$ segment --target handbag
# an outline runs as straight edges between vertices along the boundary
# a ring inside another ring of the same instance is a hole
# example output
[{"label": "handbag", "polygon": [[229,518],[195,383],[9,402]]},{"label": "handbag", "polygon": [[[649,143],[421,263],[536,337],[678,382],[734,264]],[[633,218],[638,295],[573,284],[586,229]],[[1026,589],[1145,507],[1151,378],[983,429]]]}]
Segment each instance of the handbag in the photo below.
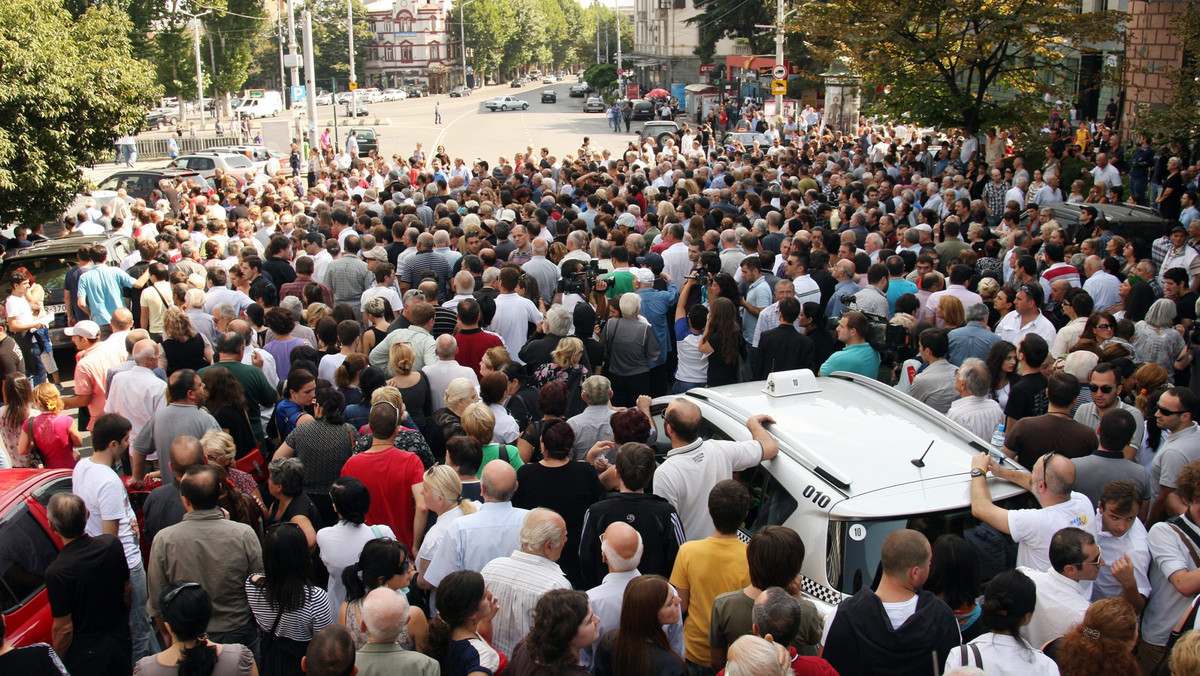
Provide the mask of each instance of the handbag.
[{"label": "handbag", "polygon": [[[253,449],[241,458],[235,460],[235,464],[236,468],[252,476],[256,484],[261,484],[265,482],[268,476],[267,463],[260,446]],[[249,425],[249,418],[247,414],[246,418]]]},{"label": "handbag", "polygon": [[260,631],[261,659],[259,666],[259,673],[263,676],[300,676],[304,673],[301,667],[301,661],[307,650],[307,643],[275,635],[283,613],[282,609],[278,614],[269,632]]},{"label": "handbag", "polygon": [[751,361],[748,356],[748,352],[745,341],[739,337],[738,369],[737,373],[738,383],[750,382],[754,380]]},{"label": "handbag", "polygon": [[37,444],[32,424],[35,418],[27,418],[25,425],[25,430],[29,438],[29,467],[34,468],[45,468],[45,459],[43,453]]}]

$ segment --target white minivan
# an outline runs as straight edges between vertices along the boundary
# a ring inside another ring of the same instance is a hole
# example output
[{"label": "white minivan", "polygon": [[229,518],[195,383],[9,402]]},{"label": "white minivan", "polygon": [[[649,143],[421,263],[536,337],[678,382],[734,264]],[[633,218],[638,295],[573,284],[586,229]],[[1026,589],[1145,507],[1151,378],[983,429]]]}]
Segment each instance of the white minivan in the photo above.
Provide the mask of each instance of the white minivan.
[{"label": "white minivan", "polygon": [[[874,380],[842,371],[818,378],[807,369],[773,373],[770,380],[699,389],[655,399],[650,409],[660,442],[655,454],[664,455],[662,440],[668,439],[661,419],[669,402],[684,397],[699,406],[702,416],[700,435],[706,439],[751,440],[745,421],[754,414],[768,414],[777,422],[765,426],[780,446],[777,457],[736,475],[750,490],[755,503],[739,534],[745,541],[763,525],[782,525],[794,529],[804,541],[803,591],[823,613],[877,578],[882,542],[894,530],[908,528],[923,532],[932,543],[941,534],[961,535],[978,548],[986,579],[1011,563],[1001,563],[1015,556],[1015,546],[1007,536],[979,523],[970,515],[970,458],[990,448],[959,425],[925,405]],[[1025,508],[1030,496],[1016,485],[988,476],[992,498],[1005,508]]]},{"label": "white minivan", "polygon": [[282,97],[280,92],[272,90],[263,91],[261,97],[248,97],[244,98],[234,112],[237,117],[248,117],[254,119],[269,117],[274,117],[285,109]]}]

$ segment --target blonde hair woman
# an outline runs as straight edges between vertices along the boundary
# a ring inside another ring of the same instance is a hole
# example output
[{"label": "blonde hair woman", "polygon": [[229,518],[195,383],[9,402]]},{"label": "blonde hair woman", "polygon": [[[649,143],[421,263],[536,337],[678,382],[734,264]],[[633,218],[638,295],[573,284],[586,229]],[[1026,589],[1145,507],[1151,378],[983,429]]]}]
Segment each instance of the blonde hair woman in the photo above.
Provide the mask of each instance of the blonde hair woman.
[{"label": "blonde hair woman", "polygon": [[570,390],[575,383],[580,383],[590,375],[589,370],[580,363],[584,352],[584,347],[581,339],[571,336],[560,338],[557,348],[551,354],[553,360],[542,365],[533,373],[533,387],[539,390],[546,384],[556,381],[563,381]]},{"label": "blonde hair woman", "polygon": [[505,347],[497,346],[486,350],[480,364],[480,376],[496,371],[502,371],[505,366],[513,360]]},{"label": "blonde hair woman", "polygon": [[83,444],[75,419],[71,416],[64,413],[63,401],[57,387],[51,383],[41,383],[33,391],[35,407],[43,413],[26,420],[22,427],[18,444],[18,454],[25,457],[29,456],[35,445],[42,456],[45,469],[72,469],[79,458],[76,448]]},{"label": "blonde hair woman", "polygon": [[462,429],[466,434],[479,443],[482,448],[482,458],[478,475],[482,476],[482,469],[488,462],[498,459],[506,459],[514,469],[518,469],[524,464],[516,447],[511,445],[501,445],[493,442],[496,420],[495,415],[486,403],[480,402],[475,402],[466,407],[461,416]]},{"label": "blonde hair woman", "polygon": [[434,413],[431,420],[431,427],[430,446],[435,458],[445,458],[445,441],[454,436],[463,434],[461,417],[467,406],[479,400],[478,392],[473,384],[467,378],[456,378],[447,385],[444,398],[445,406]]},{"label": "blonde hair woman", "polygon": [[212,364],[212,348],[205,343],[203,338],[196,332],[184,311],[176,306],[167,309],[163,319],[163,339],[162,346],[167,362],[167,375],[182,369],[198,370]]},{"label": "blonde hair woman", "polygon": [[236,446],[231,434],[221,430],[208,430],[200,440],[206,459],[210,462],[223,468],[229,479],[237,489],[246,494],[253,495],[258,485],[250,474],[237,468],[235,462]]},{"label": "blonde hair woman", "polygon": [[433,414],[431,388],[428,379],[422,371],[413,369],[416,357],[413,348],[408,343],[396,342],[389,347],[389,367],[395,375],[387,381],[387,385],[394,387],[399,390],[404,400],[408,405],[408,409],[413,421],[420,430],[427,431]]},{"label": "blonde hair woman", "polygon": [[315,327],[317,323],[321,319],[332,315],[332,309],[323,303],[312,303],[303,312],[306,325],[310,327]]},{"label": "blonde hair woman", "polygon": [[[448,465],[442,464],[427,468],[419,493],[420,503],[418,509],[423,508],[437,514],[436,522],[423,537],[417,540],[417,562],[419,575],[426,570],[447,529],[452,522],[461,516],[476,513],[480,507],[478,503],[464,498],[462,494],[462,483],[457,473]],[[418,576],[418,585],[423,580]]]}]

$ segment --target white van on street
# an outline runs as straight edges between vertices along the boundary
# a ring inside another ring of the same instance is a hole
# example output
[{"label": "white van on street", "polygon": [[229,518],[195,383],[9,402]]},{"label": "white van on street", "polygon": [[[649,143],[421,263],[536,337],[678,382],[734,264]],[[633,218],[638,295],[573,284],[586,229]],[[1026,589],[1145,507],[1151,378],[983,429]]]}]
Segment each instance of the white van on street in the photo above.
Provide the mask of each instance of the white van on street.
[{"label": "white van on street", "polygon": [[245,117],[256,119],[275,116],[285,110],[283,99],[279,91],[272,90],[265,90],[258,96],[250,95],[242,99],[234,113],[238,118]]}]

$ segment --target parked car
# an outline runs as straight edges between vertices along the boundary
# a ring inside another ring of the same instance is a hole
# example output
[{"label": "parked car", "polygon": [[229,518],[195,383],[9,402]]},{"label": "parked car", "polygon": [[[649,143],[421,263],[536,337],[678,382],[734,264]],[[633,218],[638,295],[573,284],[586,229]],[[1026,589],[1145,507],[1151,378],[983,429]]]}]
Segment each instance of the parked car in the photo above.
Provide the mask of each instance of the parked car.
[{"label": "parked car", "polygon": [[315,98],[316,105],[329,105],[333,103],[333,94],[328,91],[321,91]]},{"label": "parked car", "polygon": [[542,84],[553,84],[557,82],[557,78],[553,75],[546,75],[542,80]]},{"label": "parked car", "polygon": [[[50,328],[51,344],[56,348],[69,348],[73,342],[63,332],[67,325],[63,292],[66,274],[78,264],[77,253],[79,247],[86,244],[104,246],[108,252],[108,264],[114,266],[135,250],[135,241],[131,237],[120,235],[100,235],[90,236],[75,235],[67,237],[43,240],[11,253],[0,262],[0,274],[5,275],[0,282],[0,290],[6,299],[11,291],[9,280],[10,273],[20,267],[28,269],[45,289],[47,294],[45,305],[47,311],[56,313]],[[0,599],[5,597],[0,584]]]},{"label": "parked car", "polygon": [[526,83],[520,78],[516,78],[510,82],[510,88],[519,88],[521,87]]},{"label": "parked car", "polygon": [[63,542],[50,531],[47,515],[47,505],[52,495],[71,491],[71,472],[66,470],[7,469],[0,471],[0,550],[5,552],[5,570],[0,570],[4,582],[0,587],[0,610],[3,614],[6,627],[6,642],[19,647],[41,642],[50,643],[53,620],[44,581],[44,570],[56,558]]},{"label": "parked car", "polygon": [[673,121],[649,121],[644,124],[640,130],[634,130],[634,134],[638,134],[644,138],[653,138],[658,148],[662,148],[666,138],[674,138],[679,134],[680,130],[679,124]]},{"label": "parked car", "polygon": [[594,96],[586,99],[586,100],[583,106],[583,112],[604,112],[608,109],[600,97]]},{"label": "parked car", "polygon": [[1128,240],[1137,236],[1148,243],[1170,232],[1171,223],[1149,207],[1124,203],[1118,204],[1093,204],[1057,203],[1046,206],[1053,212],[1053,218],[1058,221],[1068,234],[1068,241],[1078,241],[1091,236],[1091,233],[1078,233],[1080,226],[1080,211],[1082,206],[1091,206],[1097,209],[1099,219],[1108,223],[1114,233]]},{"label": "parked car", "polygon": [[483,105],[489,110],[494,112],[498,110],[502,111],[518,109],[525,110],[530,106],[527,102],[512,96],[499,96],[488,101]]},{"label": "parked car", "polygon": [[762,148],[769,148],[772,144],[766,135],[756,132],[746,132],[732,131],[726,133],[722,140],[722,144],[728,146],[734,143],[739,143],[746,148],[751,148],[756,140]]},{"label": "parked car", "polygon": [[381,90],[373,87],[359,89],[359,96],[369,103],[375,103],[383,101],[383,95]]},{"label": "parked car", "polygon": [[353,96],[353,92],[347,91],[337,93],[334,97],[334,103],[339,104],[344,104],[349,102]]},{"label": "parked car", "polygon": [[[840,371],[818,379],[808,369],[775,373],[770,380],[706,389],[694,389],[683,395],[655,398],[650,410],[660,440],[666,438],[662,415],[670,401],[684,397],[701,409],[700,436],[708,439],[751,440],[745,421],[752,415],[766,413],[776,420],[765,427],[779,445],[778,456],[738,475],[756,500],[739,534],[745,539],[765,525],[784,525],[798,532],[805,545],[802,591],[826,614],[844,597],[855,593],[876,578],[882,541],[893,531],[906,528],[924,532],[931,542],[944,533],[964,535],[971,541],[976,521],[971,517],[969,469],[972,457],[989,449],[986,443],[929,407],[873,379]],[[988,482],[993,501],[1005,508],[1026,507],[1025,490],[989,475]],[[990,552],[1002,555],[1006,543],[989,538]],[[925,453],[921,467],[910,462]],[[664,443],[656,451],[664,456],[668,449]]]},{"label": "parked car", "polygon": [[147,110],[146,119],[146,128],[150,130],[157,130],[168,124],[166,123],[167,115],[160,110],[156,109]]},{"label": "parked car", "polygon": [[286,166],[289,159],[288,155],[270,150],[265,145],[248,144],[244,145],[221,146],[206,148],[196,154],[227,154],[232,153],[241,154],[248,158],[259,172],[267,172],[267,166],[273,158],[281,165]]},{"label": "parked car", "polygon": [[383,91],[383,101],[399,101],[407,99],[407,94],[403,89],[397,88],[388,88]]},{"label": "parked car", "polygon": [[553,90],[544,90],[541,94],[541,103],[557,103],[557,93]]},{"label": "parked car", "polygon": [[206,179],[197,171],[184,168],[165,168],[163,169],[127,170],[118,171],[102,180],[90,195],[99,204],[115,198],[117,190],[123,188],[130,199],[148,199],[153,191],[158,189],[158,182],[164,178],[171,180],[179,178],[193,181],[206,191],[211,188]]},{"label": "parked car", "polygon": [[262,91],[262,95],[256,98],[247,98],[242,100],[234,112],[235,116],[255,119],[267,117],[273,117],[285,110],[281,93],[273,90]]},{"label": "parked car", "polygon": [[367,102],[361,99],[348,101],[345,108],[344,115],[348,117],[363,117],[368,115]]},{"label": "parked car", "polygon": [[367,126],[355,126],[347,130],[346,135],[347,140],[351,131],[357,132],[357,137],[360,157],[365,157],[369,155],[370,151],[375,151],[378,155],[379,141],[380,137],[378,133],[373,127]]},{"label": "parked car", "polygon": [[644,120],[654,120],[656,116],[654,106],[651,102],[642,100],[632,102],[632,113],[631,120],[635,121]]},{"label": "parked car", "polygon": [[180,156],[169,163],[168,167],[189,169],[197,172],[206,179],[213,177],[218,168],[223,170],[226,174],[234,177],[243,182],[248,171],[255,169],[255,165],[243,154],[239,152],[231,152],[225,153],[209,151]]},{"label": "parked car", "polygon": [[408,97],[413,98],[425,97],[429,95],[428,88],[423,85],[412,85],[405,87]]},{"label": "parked car", "polygon": [[463,86],[458,86],[449,91],[449,96],[454,98],[469,96],[471,95],[471,89],[467,87]]},{"label": "parked car", "polygon": [[589,89],[589,85],[585,82],[581,82],[570,87],[568,96],[578,98],[585,97]]}]

